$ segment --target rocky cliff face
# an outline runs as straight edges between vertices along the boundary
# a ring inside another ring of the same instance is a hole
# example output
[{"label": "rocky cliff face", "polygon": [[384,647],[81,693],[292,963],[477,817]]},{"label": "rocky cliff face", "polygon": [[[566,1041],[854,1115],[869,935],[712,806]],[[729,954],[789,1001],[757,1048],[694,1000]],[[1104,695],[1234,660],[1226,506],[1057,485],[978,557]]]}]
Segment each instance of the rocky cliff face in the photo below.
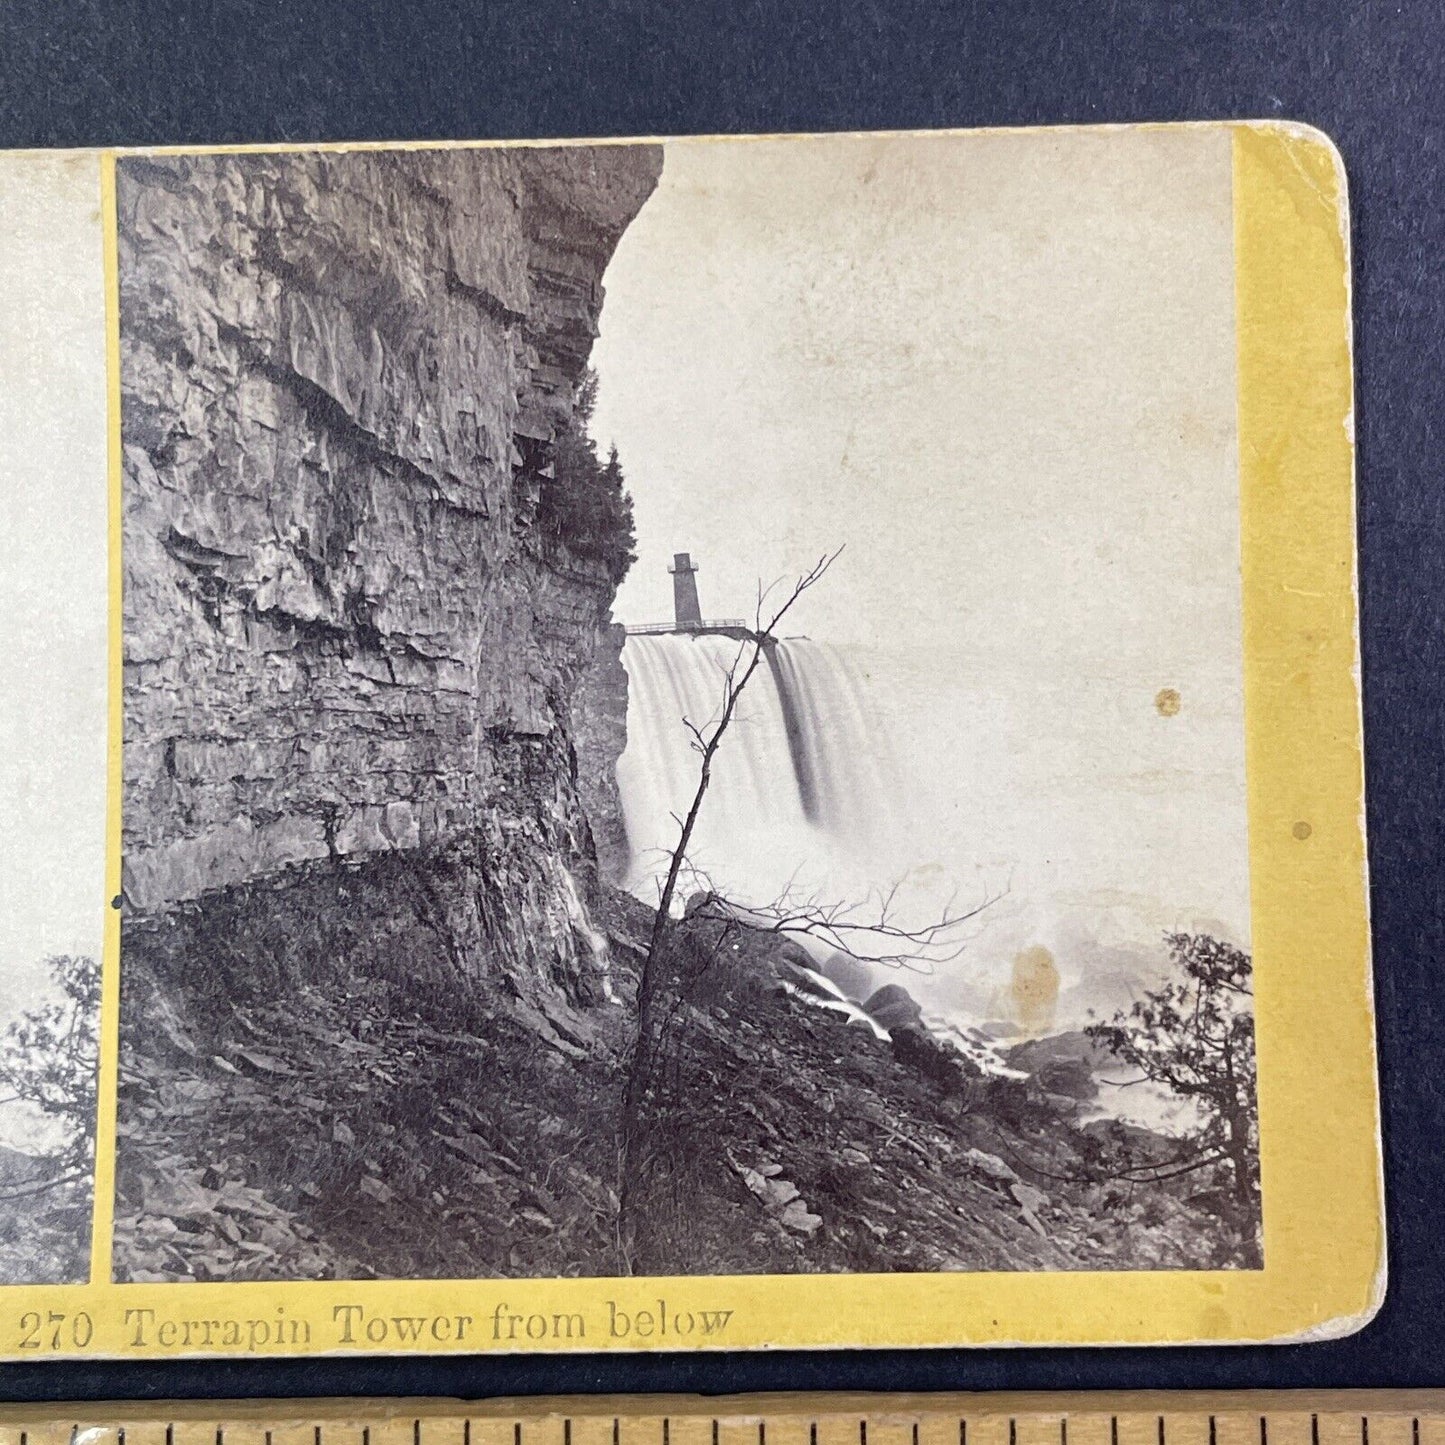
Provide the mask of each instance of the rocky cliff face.
[{"label": "rocky cliff face", "polygon": [[456,956],[480,942],[544,971],[578,971],[586,961],[562,872],[588,868],[593,854],[571,737],[572,703],[606,633],[613,588],[604,571],[537,535],[536,501],[595,336],[605,264],[661,172],[660,148],[600,146],[123,160],[119,167],[125,571],[125,881],[127,949],[154,938],[194,959],[210,917],[258,930],[278,889],[305,890],[315,907],[339,906],[358,868],[380,868],[367,910],[393,914],[438,867],[426,920]]},{"label": "rocky cliff face", "polygon": [[572,712],[580,794],[592,828],[599,871],[604,880],[618,886],[624,881],[630,860],[630,847],[616,776],[616,763],[626,746],[629,678],[621,656],[626,636],[624,627],[616,623],[606,629],[574,698]]}]

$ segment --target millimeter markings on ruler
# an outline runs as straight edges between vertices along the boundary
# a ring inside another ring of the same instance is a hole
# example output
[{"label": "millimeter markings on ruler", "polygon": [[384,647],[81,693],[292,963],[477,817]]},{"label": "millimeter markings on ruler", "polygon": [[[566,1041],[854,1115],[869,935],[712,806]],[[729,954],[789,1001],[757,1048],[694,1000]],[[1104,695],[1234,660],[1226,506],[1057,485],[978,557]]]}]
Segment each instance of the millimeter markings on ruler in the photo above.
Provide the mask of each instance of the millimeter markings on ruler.
[{"label": "millimeter markings on ruler", "polygon": [[783,1394],[730,1397],[545,1397],[474,1402],[382,1399],[16,1405],[0,1407],[0,1445],[1445,1445],[1445,1391],[1218,1392],[1214,1393]]}]

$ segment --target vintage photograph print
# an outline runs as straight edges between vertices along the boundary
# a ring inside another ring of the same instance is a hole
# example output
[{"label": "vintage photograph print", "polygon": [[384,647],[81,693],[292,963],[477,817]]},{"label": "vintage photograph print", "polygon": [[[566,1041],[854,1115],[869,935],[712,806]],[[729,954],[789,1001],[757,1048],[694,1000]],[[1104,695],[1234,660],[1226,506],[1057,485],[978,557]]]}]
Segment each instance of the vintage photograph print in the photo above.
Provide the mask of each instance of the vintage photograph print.
[{"label": "vintage photograph print", "polygon": [[[54,156],[35,159],[26,169],[24,188],[0,183],[0,531],[5,543],[0,572],[0,644],[8,661],[0,696],[0,793],[6,822],[0,846],[0,1284],[73,1284],[90,1279],[101,965],[105,919],[107,695],[106,363],[102,241],[95,168]],[[89,412],[103,422],[88,434],[73,427],[72,416]]]},{"label": "vintage photograph print", "polygon": [[0,1353],[150,1355],[1269,1340],[1346,1333],[1379,1307],[1384,1265],[1362,807],[1346,195],[1338,154],[1300,126],[1237,125],[634,141],[166,149],[0,157],[0,514],[14,539],[0,578],[0,635],[16,665],[0,700],[5,989],[0,1001]]},{"label": "vintage photograph print", "polygon": [[1262,1262],[1245,780],[1230,143],[1223,132],[976,138],[896,137],[464,151],[124,158],[117,164],[125,571],[124,913],[115,1272],[129,1281],[1023,1270],[1256,1269]]}]

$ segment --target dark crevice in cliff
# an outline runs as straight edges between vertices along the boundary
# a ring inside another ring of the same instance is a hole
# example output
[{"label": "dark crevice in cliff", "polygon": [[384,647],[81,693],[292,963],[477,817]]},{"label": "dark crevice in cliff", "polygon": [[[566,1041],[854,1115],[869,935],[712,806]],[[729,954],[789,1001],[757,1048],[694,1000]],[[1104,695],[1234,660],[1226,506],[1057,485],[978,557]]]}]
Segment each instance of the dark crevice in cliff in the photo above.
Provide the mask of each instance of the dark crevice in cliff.
[{"label": "dark crevice in cliff", "polygon": [[[217,332],[230,342],[253,370],[292,394],[317,425],[362,460],[371,463],[384,473],[422,488],[433,502],[452,510],[486,519],[491,513],[480,489],[453,475],[431,473],[390,447],[378,435],[362,426],[344,405],[314,381],[286,365],[279,364],[235,327],[219,323]],[[465,499],[457,494],[458,488],[466,492]]]},{"label": "dark crevice in cliff", "polygon": [[447,271],[446,281],[448,292],[470,303],[484,316],[507,331],[526,322],[526,315],[507,306],[502,299],[486,289],[470,284],[458,276],[455,271]]}]

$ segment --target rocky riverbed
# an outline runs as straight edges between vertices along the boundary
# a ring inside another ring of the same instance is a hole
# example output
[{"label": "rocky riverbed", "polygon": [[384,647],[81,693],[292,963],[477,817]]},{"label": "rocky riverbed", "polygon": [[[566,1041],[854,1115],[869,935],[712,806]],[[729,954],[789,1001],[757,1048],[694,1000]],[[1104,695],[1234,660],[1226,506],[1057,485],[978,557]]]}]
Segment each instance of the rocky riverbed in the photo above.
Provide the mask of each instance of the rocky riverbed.
[{"label": "rocky riverbed", "polygon": [[796,963],[769,936],[738,936],[690,990],[673,1018],[649,1128],[657,1143],[641,1198],[637,1252],[619,1251],[617,1131],[637,953],[647,910],[628,897],[609,893],[598,918],[609,936],[617,1001],[546,1013],[498,988],[472,986],[428,1005],[384,977],[327,977],[200,1015],[155,979],[133,980],[148,1026],[122,1052],[124,1157],[118,1193],[117,1266],[125,1279],[604,1275],[634,1269],[652,1273],[1203,1268],[1237,1263],[1239,1242],[1219,1219],[1167,1187],[1089,1181],[1092,1133],[1077,1099],[1059,1091],[1058,1060],[1045,1050],[1049,1076],[1017,1068],[992,1075],[912,1021],[880,1033],[799,995]]}]

